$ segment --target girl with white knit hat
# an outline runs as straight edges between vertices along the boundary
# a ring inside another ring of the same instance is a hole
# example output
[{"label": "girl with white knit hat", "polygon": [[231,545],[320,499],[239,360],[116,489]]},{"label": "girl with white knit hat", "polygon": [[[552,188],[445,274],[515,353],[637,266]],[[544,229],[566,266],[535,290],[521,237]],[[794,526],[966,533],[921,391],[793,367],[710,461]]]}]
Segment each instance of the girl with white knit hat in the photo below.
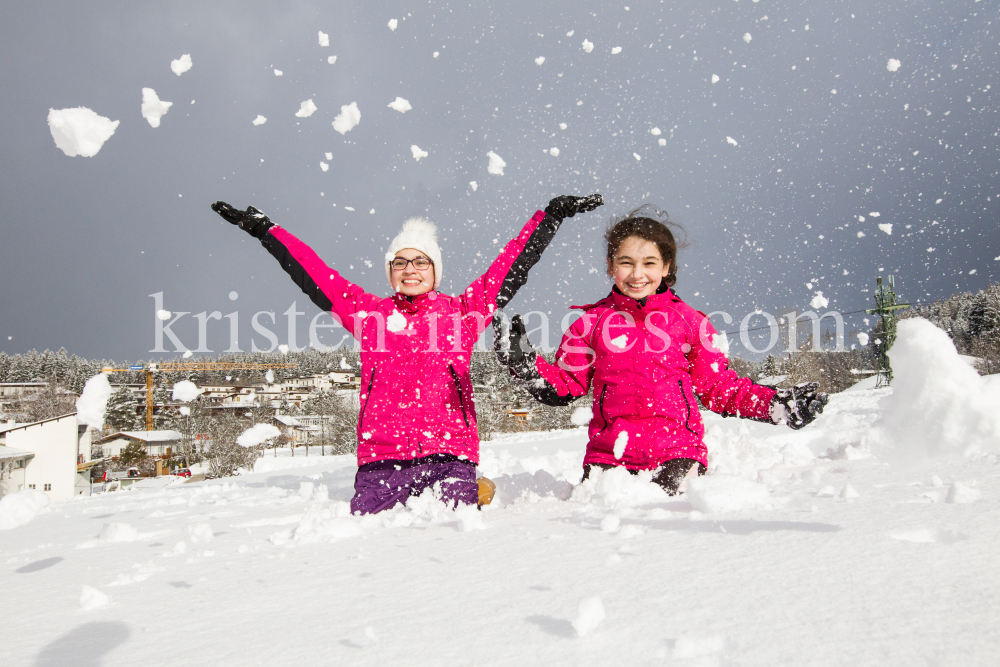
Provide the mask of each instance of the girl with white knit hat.
[{"label": "girl with white knit hat", "polygon": [[[527,275],[566,217],[597,208],[604,203],[599,194],[588,197],[560,196],[552,200],[544,211],[537,211],[514,239],[505,246],[489,268],[457,297],[438,293],[444,266],[434,224],[422,218],[409,218],[391,243],[385,256],[386,276],[395,293],[386,299],[366,292],[326,265],[309,247],[251,205],[245,212],[218,201],[211,207],[224,218],[258,239],[306,294],[350,331],[361,343],[362,380],[358,429],[358,469],[351,506],[353,513],[375,513],[391,507],[432,487],[445,503],[480,504],[480,490],[474,469],[479,459],[479,444],[470,368],[473,347],[496,310],[504,307],[527,280]],[[492,489],[485,489],[485,503],[492,497]]]}]

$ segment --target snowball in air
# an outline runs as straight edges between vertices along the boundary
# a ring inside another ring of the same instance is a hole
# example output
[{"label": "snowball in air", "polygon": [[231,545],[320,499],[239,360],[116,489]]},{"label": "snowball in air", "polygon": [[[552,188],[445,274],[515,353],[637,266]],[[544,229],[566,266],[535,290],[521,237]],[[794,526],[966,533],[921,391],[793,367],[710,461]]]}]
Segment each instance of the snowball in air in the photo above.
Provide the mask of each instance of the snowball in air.
[{"label": "snowball in air", "polygon": [[108,401],[112,394],[112,390],[106,374],[100,373],[87,380],[80,398],[76,402],[78,420],[99,429],[103,424]]},{"label": "snowball in air", "polygon": [[202,393],[201,389],[197,387],[194,382],[185,380],[174,383],[172,390],[172,399],[184,402],[189,402],[196,399]]},{"label": "snowball in air", "polygon": [[68,156],[92,157],[97,154],[103,145],[114,133],[120,121],[112,121],[108,118],[99,115],[87,107],[80,107],[57,110],[51,108],[48,117],[48,123],[56,146]]},{"label": "snowball in air", "polygon": [[273,71],[274,71],[274,75],[279,77],[282,76],[283,76],[283,71],[280,70],[275,68]]},{"label": "snowball in air", "polygon": [[413,158],[418,161],[422,158],[427,157],[428,153],[420,148],[420,147],[414,144],[410,147]]},{"label": "snowball in air", "polygon": [[889,59],[886,67],[888,71],[892,72],[896,72],[899,68],[901,64],[900,60],[896,59]]},{"label": "snowball in air", "polygon": [[592,52],[594,48],[594,44],[588,40],[584,38],[582,45],[583,50],[588,54]]},{"label": "snowball in air", "polygon": [[892,235],[892,227],[893,227],[892,223],[880,223],[878,225],[879,229],[888,235]]},{"label": "snowball in air", "polygon": [[738,142],[733,138],[727,135],[726,139],[729,144],[734,146],[738,146]]},{"label": "snowball in air", "polygon": [[718,82],[720,79],[719,75],[713,74],[711,78],[711,81],[713,84]]},{"label": "snowball in air", "polygon": [[616,55],[620,53],[622,51],[622,47],[618,46],[617,47],[613,47],[611,51],[612,55]]},{"label": "snowball in air", "polygon": [[869,336],[867,333],[861,332],[857,334],[858,342],[863,346],[867,346],[869,342]]},{"label": "snowball in air", "polygon": [[748,32],[744,34],[743,39],[744,43],[749,43],[752,39],[752,35]]},{"label": "snowball in air", "polygon": [[326,162],[320,161],[320,167],[323,172],[325,172],[329,169],[329,165]]},{"label": "snowball in air", "polygon": [[270,424],[259,423],[244,431],[237,439],[237,445],[248,448],[259,445],[270,439],[280,436],[281,432],[278,428]]},{"label": "snowball in air", "polygon": [[829,305],[829,300],[823,296],[823,291],[817,291],[813,297],[810,302],[810,306],[815,309],[825,308]]},{"label": "snowball in air", "polygon": [[386,319],[386,326],[389,331],[395,333],[404,330],[408,324],[405,316],[397,310],[394,310],[392,314]]},{"label": "snowball in air", "polygon": [[560,151],[557,147],[553,147],[548,150],[549,154],[555,157],[557,157],[560,153]]},{"label": "snowball in air", "polygon": [[328,64],[335,64],[337,57],[336,55],[332,55],[334,56],[329,56],[327,59]]},{"label": "snowball in air", "polygon": [[262,115],[258,115],[252,122],[255,126],[264,124],[268,120]]},{"label": "snowball in air", "polygon": [[324,47],[329,47],[329,35],[321,31],[318,31],[318,42],[319,46]]},{"label": "snowball in air", "polygon": [[477,181],[470,181],[469,184],[470,188],[474,191],[478,190],[478,185]]},{"label": "snowball in air", "polygon": [[487,170],[489,174],[498,175],[504,175],[504,168],[507,166],[505,161],[493,151],[488,152],[489,161]]},{"label": "snowball in air", "polygon": [[302,102],[301,102],[299,111],[296,112],[296,117],[302,117],[302,118],[311,116],[316,110],[317,112],[317,107],[311,98],[307,100]]},{"label": "snowball in air", "polygon": [[178,77],[192,68],[192,60],[190,54],[184,54],[178,59],[171,61],[170,68]]},{"label": "snowball in air", "polygon": [[398,20],[394,18],[389,20],[388,25],[388,26],[391,31],[395,31],[398,25]]},{"label": "snowball in air", "polygon": [[575,409],[571,416],[571,422],[577,426],[583,426],[588,425],[592,418],[592,408],[588,407],[580,407]]},{"label": "snowball in air", "polygon": [[658,127],[654,127],[650,130],[650,134],[657,136],[661,135],[662,131]]},{"label": "snowball in air", "polygon": [[359,124],[361,115],[356,102],[353,102],[349,105],[343,105],[341,108],[341,113],[336,116],[332,124],[335,130],[343,135]]},{"label": "snowball in air", "polygon": [[633,153],[633,157],[638,161],[641,161],[641,156],[637,153]]},{"label": "snowball in air", "polygon": [[397,96],[395,100],[387,105],[388,107],[401,113],[405,113],[407,111],[412,109],[411,105],[406,99]]},{"label": "snowball in air", "polygon": [[161,309],[162,310],[158,310],[156,314],[158,319],[165,321],[172,317],[172,313],[169,311]]},{"label": "snowball in air", "polygon": [[616,459],[620,460],[623,456],[627,447],[629,436],[628,432],[622,430],[617,437],[614,444],[613,452]]},{"label": "snowball in air", "polygon": [[545,57],[541,56],[537,58],[536,57],[534,61],[536,65],[541,66],[545,61]]},{"label": "snowball in air", "polygon": [[160,118],[167,113],[168,109],[172,106],[173,102],[161,101],[153,88],[142,88],[142,96],[141,113],[143,117],[147,119],[151,127],[156,128],[160,126]]}]

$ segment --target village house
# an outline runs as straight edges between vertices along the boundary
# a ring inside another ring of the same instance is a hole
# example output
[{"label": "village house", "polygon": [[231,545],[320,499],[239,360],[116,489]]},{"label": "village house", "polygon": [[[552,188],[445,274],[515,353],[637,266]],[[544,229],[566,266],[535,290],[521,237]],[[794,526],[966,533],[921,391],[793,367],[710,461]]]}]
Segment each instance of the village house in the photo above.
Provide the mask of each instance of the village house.
[{"label": "village house", "polygon": [[141,443],[150,457],[170,456],[178,449],[182,439],[182,434],[177,431],[169,430],[154,430],[152,431],[127,431],[115,433],[104,438],[95,443],[95,448],[99,448],[103,458],[119,457],[125,448],[134,443]]},{"label": "village house", "polygon": [[46,492],[52,500],[66,500],[78,495],[91,495],[90,469],[101,461],[91,459],[91,440],[93,429],[78,421],[76,412],[32,423],[18,424],[9,421],[0,427],[0,444],[5,448],[31,453],[31,457],[23,457],[23,488]]}]

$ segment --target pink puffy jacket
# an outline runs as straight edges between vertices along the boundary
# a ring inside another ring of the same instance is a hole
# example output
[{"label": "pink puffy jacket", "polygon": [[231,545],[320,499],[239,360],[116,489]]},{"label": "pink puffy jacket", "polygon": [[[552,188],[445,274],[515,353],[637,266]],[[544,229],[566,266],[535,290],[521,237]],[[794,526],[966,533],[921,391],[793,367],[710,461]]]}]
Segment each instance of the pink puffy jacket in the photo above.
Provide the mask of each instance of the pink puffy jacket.
[{"label": "pink puffy jacket", "polygon": [[538,210],[514,240],[510,241],[486,272],[457,297],[433,291],[413,298],[397,294],[387,298],[369,294],[328,267],[312,249],[279,226],[272,227],[261,242],[318,307],[328,311],[360,341],[362,370],[361,407],[358,429],[358,465],[386,459],[406,460],[438,453],[454,454],[478,463],[479,442],[470,370],[471,351],[496,308],[504,307],[527,278],[527,274],[558,229],[560,222]]},{"label": "pink puffy jacket", "polygon": [[725,416],[736,416],[770,421],[769,408],[775,390],[754,384],[728,368],[728,359],[714,345],[715,330],[705,315],[689,306],[669,290],[636,301],[616,290],[596,304],[577,307],[585,312],[567,331],[559,347],[554,366],[538,355],[535,366],[546,386],[531,389],[542,401],[547,391],[557,405],[559,397],[584,396],[593,384],[594,403],[584,464],[623,465],[630,469],[651,469],[672,458],[691,458],[707,465],[703,426],[695,396],[699,397],[706,407]]}]

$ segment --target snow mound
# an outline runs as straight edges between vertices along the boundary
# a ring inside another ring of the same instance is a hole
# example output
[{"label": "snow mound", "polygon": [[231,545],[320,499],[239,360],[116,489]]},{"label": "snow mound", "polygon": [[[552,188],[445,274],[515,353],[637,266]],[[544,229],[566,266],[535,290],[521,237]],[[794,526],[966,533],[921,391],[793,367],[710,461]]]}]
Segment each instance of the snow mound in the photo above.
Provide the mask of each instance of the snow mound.
[{"label": "snow mound", "polygon": [[[725,639],[719,636],[681,635],[674,644],[672,654],[674,660],[683,659],[687,660],[705,658],[721,653],[726,648]],[[698,664],[713,665],[718,663],[705,661],[691,662],[691,664]]]},{"label": "snow mound", "polygon": [[574,488],[571,495],[571,500],[589,504],[596,508],[607,508],[619,512],[638,506],[653,503],[662,502],[666,497],[662,488],[652,482],[652,470],[641,471],[636,475],[632,475],[625,467],[619,466],[606,471],[596,467],[591,469],[589,477]]},{"label": "snow mound", "polygon": [[503,159],[493,151],[489,151],[487,154],[489,161],[487,170],[489,174],[496,175],[504,175],[504,169],[507,165]]},{"label": "snow mound", "polygon": [[110,599],[108,595],[90,586],[83,585],[79,602],[81,606],[86,612],[108,606],[110,603]]},{"label": "snow mound", "polygon": [[766,487],[756,482],[735,475],[717,474],[692,478],[688,481],[687,496],[695,510],[708,514],[718,514],[736,512],[761,507],[766,508],[770,506],[769,501],[770,495]]},{"label": "snow mound", "polygon": [[237,444],[243,447],[250,448],[261,444],[268,440],[280,436],[281,432],[278,428],[270,424],[259,423],[244,431],[237,439]]},{"label": "snow mound", "polygon": [[397,96],[395,100],[387,105],[388,107],[401,113],[411,110],[412,108],[411,104],[406,99]]},{"label": "snow mound", "polygon": [[572,623],[572,625],[578,636],[582,637],[587,635],[594,631],[605,618],[605,611],[600,597],[595,596],[582,599],[578,606],[577,613]]},{"label": "snow mound", "polygon": [[568,500],[572,493],[573,485],[565,480],[559,480],[551,473],[545,470],[539,470],[532,473],[524,472],[513,474],[506,474],[490,478],[497,484],[497,489],[492,505],[501,507],[517,503],[536,503],[545,499]]},{"label": "snow mound", "polygon": [[133,542],[139,539],[139,534],[136,528],[129,524],[125,523],[114,522],[109,524],[105,524],[96,539],[101,543]]},{"label": "snow mound", "polygon": [[946,333],[922,317],[899,322],[897,341],[889,353],[894,372],[892,392],[880,402],[881,416],[874,422],[869,441],[876,454],[896,465],[913,465],[930,458],[971,455],[979,452],[1000,450],[1000,385],[988,382],[960,357],[953,343]]},{"label": "snow mound", "polygon": [[361,115],[356,102],[353,102],[349,105],[343,105],[341,108],[341,113],[337,115],[332,123],[335,131],[343,135],[358,125],[360,121]]},{"label": "snow mound", "polygon": [[201,389],[197,387],[194,382],[185,380],[174,383],[172,390],[172,399],[184,402],[189,402],[196,399],[202,393]]},{"label": "snow mound", "polygon": [[214,533],[208,523],[199,523],[195,524],[187,525],[187,532],[192,543],[199,544],[208,544],[214,537]]},{"label": "snow mound", "polygon": [[310,117],[318,108],[311,98],[300,103],[300,110],[295,113],[296,117]]},{"label": "snow mound", "polygon": [[0,530],[9,530],[27,524],[37,516],[49,503],[49,497],[43,492],[31,489],[27,489],[18,492],[5,495],[0,501]]},{"label": "snow mound", "polygon": [[79,107],[58,110],[50,109],[48,116],[48,122],[52,136],[57,147],[70,157],[76,156],[91,157],[95,156],[110,137],[115,133],[120,121],[112,121],[108,118],[99,115],[87,107]]},{"label": "snow mound", "polygon": [[184,54],[178,59],[172,60],[170,66],[171,70],[178,76],[180,76],[191,69],[193,64],[190,54]]},{"label": "snow mound", "polygon": [[141,115],[147,119],[151,127],[156,128],[160,126],[160,120],[162,116],[166,114],[173,102],[161,101],[153,88],[142,88],[142,94]]},{"label": "snow mound", "polygon": [[106,374],[101,373],[87,380],[80,398],[76,402],[78,420],[98,429],[103,426],[108,401],[112,394],[112,390]]}]

